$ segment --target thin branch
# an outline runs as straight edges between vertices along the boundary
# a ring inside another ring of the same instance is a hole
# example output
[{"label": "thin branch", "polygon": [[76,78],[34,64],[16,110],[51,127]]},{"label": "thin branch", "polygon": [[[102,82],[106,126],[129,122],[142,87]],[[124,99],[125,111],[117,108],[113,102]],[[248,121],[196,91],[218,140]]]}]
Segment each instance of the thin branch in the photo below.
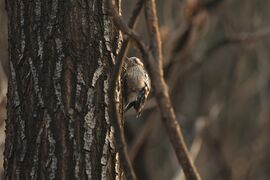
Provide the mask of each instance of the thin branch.
[{"label": "thin branch", "polygon": [[186,176],[188,180],[196,180],[200,179],[196,169],[193,164],[189,156],[179,124],[177,123],[175,114],[172,107],[168,92],[168,89],[163,77],[162,62],[161,46],[157,21],[156,15],[155,4],[153,1],[147,1],[146,12],[146,16],[148,21],[148,27],[150,31],[150,36],[151,41],[150,52],[148,52],[145,45],[138,35],[125,24],[115,11],[111,11],[115,23],[121,31],[129,36],[133,40],[137,43],[136,44],[141,51],[142,55],[146,62],[146,65],[149,71],[150,77],[152,81],[154,88],[155,96],[159,105],[162,117],[164,123],[178,158],[179,162],[182,166]]},{"label": "thin branch", "polygon": [[157,123],[155,123],[156,118],[149,118],[149,120],[144,124],[142,128],[139,132],[138,135],[134,141],[131,147],[129,152],[129,156],[131,160],[131,162],[133,162],[137,156],[138,153],[148,137],[149,137],[149,135],[155,127],[156,127]]},{"label": "thin branch", "polygon": [[156,99],[161,113],[162,119],[168,134],[177,156],[179,163],[181,164],[187,180],[197,180],[201,179],[193,163],[188,154],[188,152],[183,136],[181,129],[176,119],[176,116],[171,103],[169,95],[167,86],[164,80],[163,73],[162,65],[162,61],[161,44],[158,25],[156,9],[156,5],[154,0],[147,0],[145,6],[145,12],[146,20],[150,37],[150,44],[151,42],[150,48],[153,59],[149,59],[149,55],[145,58],[147,58],[148,69],[153,86]]},{"label": "thin branch", "polygon": [[[133,11],[128,23],[128,26],[126,26],[122,19],[119,16],[112,4],[113,3],[109,3],[111,14],[112,12],[113,19],[115,24],[119,27],[119,26],[123,27],[126,31],[129,31],[132,35],[132,30],[129,30],[129,28],[132,29],[136,26],[136,23],[139,15],[142,9],[144,4],[144,0],[138,0],[138,1]],[[129,39],[125,39],[116,58],[116,65],[118,61],[120,63],[115,67],[120,69],[115,71],[120,71],[119,74],[121,74],[121,70],[123,65],[124,59],[125,58],[129,48],[130,43]],[[130,33],[126,33],[124,34],[128,34]],[[123,31],[123,30],[124,29],[120,30]],[[120,64],[121,66],[121,67],[119,66]]]},{"label": "thin branch", "polygon": [[[129,41],[128,40],[123,43],[123,44],[118,55],[115,67],[114,66],[111,82],[110,80],[109,90],[109,94],[110,98],[109,99],[110,103],[109,103],[111,111],[110,112],[110,118],[115,131],[115,145],[120,156],[121,164],[123,168],[126,178],[132,180],[136,180],[137,178],[127,153],[127,147],[124,134],[123,128],[121,127],[122,117],[120,116],[119,99],[117,96],[117,92],[116,91],[119,84],[118,84],[124,62],[124,58],[126,54],[129,45]],[[138,1],[137,5],[129,22],[130,27],[131,27],[135,26],[136,20],[140,11],[141,11],[143,3],[142,1]],[[113,6],[111,0],[107,0],[109,9],[112,14],[115,23],[118,25],[118,19],[114,17],[118,17],[118,13],[117,12]],[[126,30],[130,30],[127,27]]]},{"label": "thin branch", "polygon": [[145,6],[145,11],[146,23],[148,28],[150,39],[150,50],[154,57],[158,66],[161,64],[163,59],[161,51],[161,42],[159,29],[157,20],[156,9],[155,1],[153,0],[147,0]]},{"label": "thin branch", "polygon": [[[179,78],[182,80],[186,79],[188,77],[193,73],[200,69],[203,65],[210,61],[211,59],[210,57],[216,52],[221,49],[227,46],[247,43],[252,43],[262,39],[270,36],[270,27],[265,27],[265,28],[257,30],[253,32],[244,32],[227,35],[211,45],[203,54],[196,59],[194,60],[186,60],[191,57],[185,55],[185,54],[180,52],[178,58],[177,54],[172,61],[164,67],[165,72],[171,72],[174,71],[171,76],[173,77],[174,72],[178,74],[178,79],[173,80],[175,81],[175,82],[171,81],[171,77],[169,82],[172,84],[171,89],[175,86],[177,81],[178,82],[179,82]],[[176,67],[172,70],[171,67]],[[185,64],[182,63],[184,60]],[[177,61],[177,60],[181,60],[182,61]],[[166,73],[164,74],[167,75]]]},{"label": "thin branch", "polygon": [[266,38],[270,36],[270,26],[253,32],[248,32],[237,33],[230,35],[228,35],[218,41],[211,46],[198,60],[193,61],[185,67],[183,67],[181,71],[179,76],[184,78],[185,77],[191,73],[199,69],[206,63],[210,60],[211,60],[210,56],[215,52],[226,46],[243,43],[250,43],[255,42],[264,38]]},{"label": "thin branch", "polygon": [[[173,45],[173,50],[167,59],[167,65],[166,63],[164,68],[165,74],[165,76],[174,76],[174,73],[169,73],[167,72],[175,71],[177,72],[179,68],[174,66],[177,61],[177,64],[180,60],[181,66],[183,65],[182,63],[186,61],[187,57],[189,57],[198,36],[201,28],[205,23],[206,16],[212,11],[219,7],[224,1],[225,0],[213,0],[205,2],[200,1],[196,0],[197,1],[192,1],[186,0],[185,5],[184,12],[189,12],[186,16],[186,21],[182,24],[180,28],[180,33],[176,36],[178,37],[172,37],[172,39],[176,39],[177,40],[173,41],[172,47]],[[173,71],[173,68],[171,67],[175,67]],[[170,83],[173,84],[173,82]]]},{"label": "thin branch", "polygon": [[[111,8],[111,14],[115,24],[119,29],[120,30],[125,34],[132,40],[133,40],[140,51],[144,56],[148,56],[148,51],[147,47],[144,43],[141,38],[135,31],[128,27],[120,16],[119,16],[114,8]],[[118,63],[123,62],[123,57],[121,60],[119,57],[122,57],[118,55],[119,61],[120,62]],[[112,4],[109,6],[113,7]]]},{"label": "thin branch", "polygon": [[270,35],[270,27],[265,27],[267,28],[260,29],[254,32],[246,32],[238,33],[230,35],[228,35],[215,44],[213,49],[217,49],[221,46],[229,44],[240,43],[244,43],[253,42],[261,39]]},{"label": "thin branch", "polygon": [[138,2],[136,4],[134,9],[133,10],[131,17],[129,18],[128,25],[132,30],[136,25],[137,20],[140,13],[143,7],[144,3],[145,0],[138,0]]},{"label": "thin branch", "polygon": [[[141,39],[141,37],[133,30],[129,27],[127,25],[123,20],[118,14],[114,8],[111,8],[111,14],[114,22],[117,27],[125,34],[135,42],[140,51],[146,52],[147,50],[146,46]],[[118,60],[120,60],[121,55],[120,57],[118,54]],[[122,47],[121,49],[123,49]]]},{"label": "thin branch", "polygon": [[[201,117],[196,120],[194,128],[195,128],[195,136],[191,144],[190,149],[190,155],[194,161],[196,160],[201,150],[202,144],[203,144],[202,137],[201,137],[203,132],[206,130],[206,119]],[[176,175],[173,179],[174,180],[185,180],[183,171],[179,170]]]}]

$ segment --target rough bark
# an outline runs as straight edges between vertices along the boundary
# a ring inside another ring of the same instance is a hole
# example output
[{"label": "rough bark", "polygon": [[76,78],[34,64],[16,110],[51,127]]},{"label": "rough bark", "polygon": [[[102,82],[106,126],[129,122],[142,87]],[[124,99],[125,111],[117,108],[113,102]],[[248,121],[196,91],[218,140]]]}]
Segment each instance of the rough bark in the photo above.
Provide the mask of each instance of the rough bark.
[{"label": "rough bark", "polygon": [[8,91],[8,99],[6,129],[6,138],[4,167],[6,179],[119,179],[121,171],[118,156],[114,149],[113,132],[108,114],[108,84],[115,56],[119,48],[121,36],[115,28],[108,15],[105,0],[70,1],[62,0],[38,0],[34,1],[18,0],[6,0],[9,23],[9,55],[10,71]]}]

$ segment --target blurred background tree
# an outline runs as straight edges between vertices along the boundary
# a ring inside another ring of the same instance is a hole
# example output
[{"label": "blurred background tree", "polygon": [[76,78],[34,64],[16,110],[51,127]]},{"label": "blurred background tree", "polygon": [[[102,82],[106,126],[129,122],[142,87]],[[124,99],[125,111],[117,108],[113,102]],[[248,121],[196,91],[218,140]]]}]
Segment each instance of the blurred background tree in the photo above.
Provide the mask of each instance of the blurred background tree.
[{"label": "blurred background tree", "polygon": [[[270,1],[264,0],[168,0],[164,1],[158,0],[157,5],[163,45],[164,63],[165,76],[170,89],[171,96],[179,123],[181,124],[193,158],[203,179],[212,180],[220,179],[229,180],[260,179],[265,180],[270,178],[270,142],[268,138],[270,134],[270,97],[269,93],[270,67],[269,57],[270,41],[269,36],[270,32],[269,15]],[[160,117],[154,100],[150,97],[143,114],[139,119],[135,119],[135,115],[132,111],[127,113],[126,134],[129,144],[129,152],[139,179],[153,179],[157,180],[170,179],[183,179],[183,175],[179,168],[176,158],[160,121]],[[5,118],[5,103],[7,64],[7,21],[3,0],[0,1],[0,58],[3,70],[0,66],[0,81],[1,123]],[[126,20],[136,1],[122,0],[122,13]],[[145,23],[141,17],[136,30],[142,34],[146,34]],[[128,55],[137,55],[136,51],[132,48]]]}]

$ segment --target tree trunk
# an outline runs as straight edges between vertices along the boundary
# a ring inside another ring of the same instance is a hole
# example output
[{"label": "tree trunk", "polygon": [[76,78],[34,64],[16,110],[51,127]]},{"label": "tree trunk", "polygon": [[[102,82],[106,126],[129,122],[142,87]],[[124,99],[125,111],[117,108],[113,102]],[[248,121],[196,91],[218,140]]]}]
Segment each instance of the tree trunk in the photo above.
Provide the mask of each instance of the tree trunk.
[{"label": "tree trunk", "polygon": [[[106,0],[89,0],[85,1],[63,0],[37,0],[33,1],[21,0],[6,0],[9,22],[9,53],[10,71],[8,91],[8,104],[7,109],[5,157],[4,164],[6,179],[65,179],[119,179],[121,174],[118,156],[114,148],[113,133],[108,114],[108,84],[114,61],[114,57],[117,53],[121,39],[121,35],[114,27],[107,11]],[[121,4],[117,0],[116,4]]]}]

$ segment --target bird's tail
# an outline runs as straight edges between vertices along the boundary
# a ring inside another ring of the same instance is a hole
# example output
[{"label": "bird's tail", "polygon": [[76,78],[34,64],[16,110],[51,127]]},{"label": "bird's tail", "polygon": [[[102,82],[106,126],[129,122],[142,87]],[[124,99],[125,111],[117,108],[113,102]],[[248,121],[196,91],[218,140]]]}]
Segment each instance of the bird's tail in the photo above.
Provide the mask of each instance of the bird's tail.
[{"label": "bird's tail", "polygon": [[129,109],[135,105],[135,101],[134,101],[130,103],[125,106],[124,111],[125,112],[129,110]]}]

